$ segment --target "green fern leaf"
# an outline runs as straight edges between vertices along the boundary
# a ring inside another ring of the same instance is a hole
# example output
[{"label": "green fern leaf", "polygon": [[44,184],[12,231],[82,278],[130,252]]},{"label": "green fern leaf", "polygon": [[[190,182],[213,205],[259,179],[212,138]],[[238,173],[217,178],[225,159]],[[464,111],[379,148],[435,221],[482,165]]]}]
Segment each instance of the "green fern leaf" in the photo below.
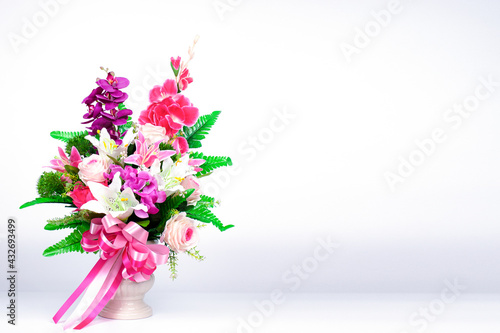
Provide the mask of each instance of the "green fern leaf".
[{"label": "green fern leaf", "polygon": [[190,127],[184,126],[183,129],[184,135],[187,141],[190,148],[201,148],[201,140],[203,140],[210,130],[215,123],[221,111],[213,111],[211,114],[207,115],[200,116],[197,121],[194,125]]},{"label": "green fern leaf", "polygon": [[70,234],[65,238],[59,242],[49,247],[43,252],[43,256],[49,257],[60,254],[71,252],[78,252],[82,253],[86,251],[84,251],[81,245],[82,234],[89,229],[88,225],[80,225]]},{"label": "green fern leaf", "polygon": [[62,203],[67,204],[68,207],[74,207],[73,202],[71,198],[66,196],[67,197],[57,196],[51,196],[53,197],[42,198],[38,198],[34,200],[27,202],[20,206],[20,210],[21,209],[38,204],[45,203]]},{"label": "green fern leaf", "polygon": [[84,130],[86,131],[73,132],[53,131],[49,134],[52,138],[60,140],[67,143],[69,140],[75,137],[80,136],[84,136],[88,135],[88,131]]},{"label": "green fern leaf", "polygon": [[234,227],[234,225],[228,225],[224,226],[221,222],[208,208],[201,206],[197,205],[195,208],[187,212],[187,216],[204,223],[211,223],[221,231],[224,231],[230,228]]},{"label": "green fern leaf", "polygon": [[200,199],[197,204],[197,205],[201,205],[206,207],[209,208],[214,208],[216,204],[215,198],[209,196],[203,195],[202,196],[201,194]]},{"label": "green fern leaf", "polygon": [[173,215],[177,212],[176,210],[180,205],[184,203],[189,196],[196,190],[194,189],[190,189],[182,193],[178,194],[169,196],[163,203],[157,204],[160,211],[160,221],[159,225],[155,228],[157,232],[162,232],[165,226],[166,221]]},{"label": "green fern leaf", "polygon": [[200,177],[206,175],[219,167],[230,166],[232,165],[232,161],[230,157],[218,156],[207,156],[200,152],[191,152],[190,158],[195,159],[204,159],[205,163],[200,166],[203,170],[198,172],[195,177]]},{"label": "green fern leaf", "polygon": [[58,230],[70,228],[76,228],[81,225],[84,225],[89,226],[89,225],[88,221],[79,220],[75,220],[70,223],[64,224],[57,224],[47,223],[45,227],[43,228],[46,230],[50,230],[50,231],[54,230]]},{"label": "green fern leaf", "polygon": [[187,199],[195,190],[196,189],[189,189],[182,193],[176,195],[172,195],[168,197],[167,198],[163,203],[159,204],[158,203],[160,210],[167,210],[175,209]]}]

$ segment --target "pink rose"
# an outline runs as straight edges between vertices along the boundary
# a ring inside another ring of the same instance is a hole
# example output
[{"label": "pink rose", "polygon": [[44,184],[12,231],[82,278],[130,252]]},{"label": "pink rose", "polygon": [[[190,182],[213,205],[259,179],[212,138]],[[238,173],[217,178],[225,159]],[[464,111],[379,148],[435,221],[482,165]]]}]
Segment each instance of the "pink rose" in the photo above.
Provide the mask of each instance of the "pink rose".
[{"label": "pink rose", "polygon": [[173,217],[167,221],[165,229],[160,238],[160,242],[164,242],[168,244],[171,250],[178,252],[184,252],[188,250],[197,245],[199,238],[198,231],[192,219],[186,217],[185,211],[173,216]]},{"label": "pink rose", "polygon": [[96,200],[95,199],[90,190],[89,187],[85,186],[81,183],[77,183],[72,192],[68,192],[68,195],[73,199],[73,203],[77,206],[77,211],[80,210],[81,206],[89,201],[94,200]]},{"label": "pink rose", "polygon": [[166,135],[173,137],[184,126],[192,127],[196,122],[199,115],[199,109],[193,106],[189,99],[181,94],[177,94],[177,85],[175,80],[167,79],[162,87],[156,85],[150,92],[150,104],[147,109],[141,112],[138,121],[140,125],[150,124],[163,127],[166,131]]},{"label": "pink rose", "polygon": [[139,130],[143,135],[145,139],[148,146],[153,144],[159,141],[163,141],[167,142],[169,138],[166,134],[166,131],[164,127],[158,126],[153,125],[149,123],[140,126]]},{"label": "pink rose", "polygon": [[108,172],[109,166],[109,160],[98,155],[95,154],[88,157],[84,158],[78,166],[79,170],[79,177],[86,185],[88,181],[104,184],[108,184],[104,174]]},{"label": "pink rose", "polygon": [[182,186],[187,190],[190,189],[195,189],[195,190],[187,199],[188,205],[196,205],[196,204],[200,199],[201,193],[200,186],[198,182],[196,177],[191,175],[189,175],[184,178],[180,184]]}]

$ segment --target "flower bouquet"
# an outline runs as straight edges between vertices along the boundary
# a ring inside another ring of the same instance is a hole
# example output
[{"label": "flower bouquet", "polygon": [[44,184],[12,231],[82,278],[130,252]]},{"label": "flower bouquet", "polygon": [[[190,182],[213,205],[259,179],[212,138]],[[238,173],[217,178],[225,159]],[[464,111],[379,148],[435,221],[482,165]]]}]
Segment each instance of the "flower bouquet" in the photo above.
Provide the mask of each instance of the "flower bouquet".
[{"label": "flower bouquet", "polygon": [[113,296],[123,280],[138,282],[148,281],[158,265],[169,264],[172,278],[177,276],[176,261],[179,253],[185,253],[199,260],[203,259],[196,248],[199,237],[198,228],[210,223],[223,232],[234,225],[224,225],[210,210],[217,204],[214,198],[202,194],[199,178],[210,175],[214,169],[232,164],[230,157],[208,156],[196,150],[219,117],[220,110],[199,117],[199,111],[183,93],[193,81],[187,67],[194,54],[195,41],[188,51],[189,57],[185,62],[179,57],[170,59],[175,79],[167,79],[162,86],[153,87],[149,95],[149,106],[139,114],[137,123],[132,120],[132,111],[124,105],[129,95],[121,90],[129,86],[129,80],[101,67],[106,73],[105,79],[97,79],[95,88],[83,101],[87,109],[83,117],[88,130],[76,132],[52,131],[51,136],[66,143],[65,149],[59,147],[59,156],[50,161],[53,171],[43,173],[36,186],[40,197],[24,204],[21,208],[43,203],[62,203],[74,209],[69,215],[49,220],[45,230],[74,229],[67,237],[46,249],[42,255],[49,256],[71,252],[99,252],[99,260],[87,276],[53,318],[56,323],[83,292],[86,291],[78,307],[66,322],[65,328],[82,329],[95,318]]}]

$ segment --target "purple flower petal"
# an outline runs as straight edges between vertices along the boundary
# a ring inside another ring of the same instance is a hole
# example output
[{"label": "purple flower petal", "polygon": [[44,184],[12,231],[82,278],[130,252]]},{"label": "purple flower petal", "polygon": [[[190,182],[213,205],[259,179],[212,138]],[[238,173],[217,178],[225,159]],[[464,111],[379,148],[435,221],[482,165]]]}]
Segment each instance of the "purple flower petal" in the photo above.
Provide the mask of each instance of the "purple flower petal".
[{"label": "purple flower petal", "polygon": [[111,86],[107,80],[101,79],[97,81],[97,84],[103,89],[109,92],[114,92],[115,90],[115,88]]},{"label": "purple flower petal", "polygon": [[126,88],[129,84],[130,83],[128,79],[124,77],[115,77],[115,78],[117,81],[115,88],[120,89]]}]

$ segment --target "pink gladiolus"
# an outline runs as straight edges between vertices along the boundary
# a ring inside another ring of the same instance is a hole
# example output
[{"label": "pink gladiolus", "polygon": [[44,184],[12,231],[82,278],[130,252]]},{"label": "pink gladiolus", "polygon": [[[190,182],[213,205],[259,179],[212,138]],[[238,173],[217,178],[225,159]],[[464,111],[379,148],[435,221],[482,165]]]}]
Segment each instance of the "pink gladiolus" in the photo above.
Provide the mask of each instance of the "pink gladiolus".
[{"label": "pink gladiolus", "polygon": [[174,69],[177,70],[180,68],[181,59],[182,58],[178,56],[175,60],[172,56],[171,59],[171,64]]},{"label": "pink gladiolus", "polygon": [[61,147],[58,147],[60,158],[56,158],[50,161],[52,165],[48,167],[50,167],[55,170],[64,173],[66,173],[65,167],[63,166],[68,165],[78,168],[79,163],[82,161],[79,153],[77,149],[73,145],[69,159]]},{"label": "pink gladiolus", "polygon": [[151,145],[146,144],[146,140],[141,132],[139,132],[137,141],[135,139],[136,148],[136,152],[125,159],[125,163],[133,164],[139,166],[143,165],[149,168],[153,163],[156,160],[162,161],[171,156],[175,154],[175,151],[169,150],[159,150],[159,146],[162,141],[159,141]]},{"label": "pink gladiolus", "polygon": [[189,84],[193,82],[193,78],[189,76],[189,71],[186,67],[186,69],[184,69],[178,79],[178,85],[180,90],[182,91],[186,89],[188,85]]},{"label": "pink gladiolus", "polygon": [[168,79],[164,82],[163,86],[156,86],[152,89],[151,89],[149,97],[150,103],[158,103],[169,97],[173,97],[177,95],[177,87],[174,79]]}]

